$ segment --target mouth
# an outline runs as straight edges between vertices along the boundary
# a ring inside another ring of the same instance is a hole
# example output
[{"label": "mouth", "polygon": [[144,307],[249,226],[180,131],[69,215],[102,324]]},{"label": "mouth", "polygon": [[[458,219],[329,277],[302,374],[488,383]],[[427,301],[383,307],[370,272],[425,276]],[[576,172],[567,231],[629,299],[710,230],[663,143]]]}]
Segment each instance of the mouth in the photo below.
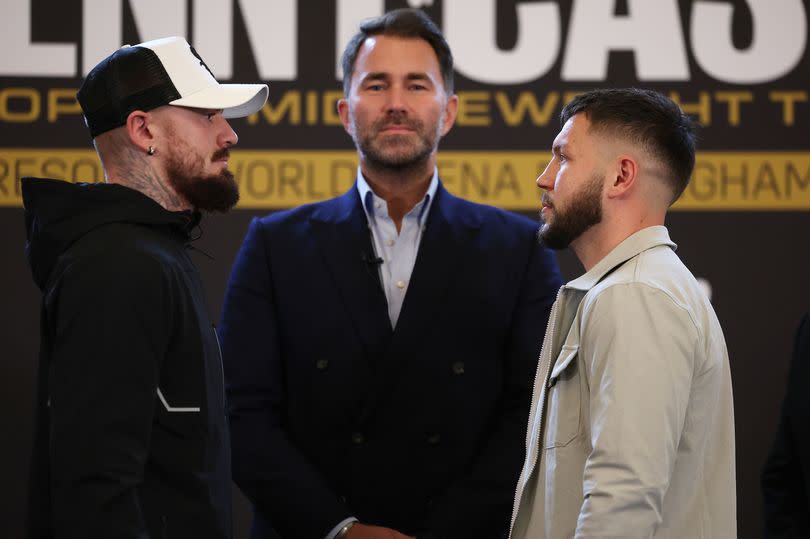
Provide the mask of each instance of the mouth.
[{"label": "mouth", "polygon": [[230,153],[228,149],[224,149],[214,153],[212,156],[212,163],[221,163],[227,166],[230,158]]},{"label": "mouth", "polygon": [[389,119],[389,121],[384,123],[380,127],[378,131],[382,133],[408,133],[416,131],[416,126],[410,121],[403,119]]},{"label": "mouth", "polygon": [[415,131],[407,126],[400,125],[391,125],[384,128],[380,130],[381,133],[398,134],[402,134],[411,133]]},{"label": "mouth", "polygon": [[554,210],[554,205],[547,193],[543,193],[541,200],[541,208],[539,212],[540,217],[546,222],[548,215]]}]

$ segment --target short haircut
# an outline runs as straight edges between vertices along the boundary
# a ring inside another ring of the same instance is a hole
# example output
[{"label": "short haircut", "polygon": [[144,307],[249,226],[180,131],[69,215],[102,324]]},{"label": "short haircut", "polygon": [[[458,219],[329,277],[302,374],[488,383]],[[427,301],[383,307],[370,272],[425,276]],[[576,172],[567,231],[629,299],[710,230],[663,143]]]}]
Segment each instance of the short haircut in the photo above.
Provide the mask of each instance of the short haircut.
[{"label": "short haircut", "polygon": [[426,41],[432,48],[436,55],[440,66],[446,93],[452,95],[454,86],[453,75],[453,58],[449,46],[438,27],[425,13],[417,9],[405,8],[391,11],[381,16],[365,20],[361,23],[359,32],[353,36],[346,46],[341,58],[341,62],[343,73],[343,88],[345,96],[349,94],[356,58],[361,47],[367,38],[378,35],[391,36],[403,38],[417,38]]},{"label": "short haircut", "polygon": [[673,203],[681,195],[689,183],[695,163],[696,125],[671,99],[657,92],[634,88],[619,89],[600,89],[580,94],[563,108],[560,119],[563,126],[575,114],[584,113],[590,123],[590,129],[604,135],[620,137],[641,147],[667,167],[668,173],[665,179],[673,194]]}]

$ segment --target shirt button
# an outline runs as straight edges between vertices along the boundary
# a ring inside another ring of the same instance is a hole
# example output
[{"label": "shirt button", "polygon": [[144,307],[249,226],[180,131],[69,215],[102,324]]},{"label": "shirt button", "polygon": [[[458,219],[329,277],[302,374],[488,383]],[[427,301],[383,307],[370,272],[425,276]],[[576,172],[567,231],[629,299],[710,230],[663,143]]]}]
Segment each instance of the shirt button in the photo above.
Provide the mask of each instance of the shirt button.
[{"label": "shirt button", "polygon": [[396,286],[400,289],[404,289],[406,285],[406,284],[403,280],[399,280],[398,282],[397,280]]},{"label": "shirt button", "polygon": [[390,239],[386,241],[386,244],[389,246],[393,246],[395,244],[395,240],[391,239]]},{"label": "shirt button", "polygon": [[316,368],[319,370],[324,370],[328,367],[329,361],[328,359],[323,358],[316,360]]},{"label": "shirt button", "polygon": [[432,433],[427,436],[427,443],[430,445],[437,445],[440,441],[440,435],[438,434]]},{"label": "shirt button", "polygon": [[351,437],[352,439],[352,443],[355,445],[360,445],[364,443],[364,435],[360,432],[354,432]]}]

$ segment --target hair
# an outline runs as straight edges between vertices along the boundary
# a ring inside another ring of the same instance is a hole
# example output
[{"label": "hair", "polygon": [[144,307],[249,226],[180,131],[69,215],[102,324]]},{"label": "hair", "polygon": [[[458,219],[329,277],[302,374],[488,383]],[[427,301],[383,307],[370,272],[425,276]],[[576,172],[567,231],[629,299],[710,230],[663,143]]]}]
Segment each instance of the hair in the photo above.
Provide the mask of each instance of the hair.
[{"label": "hair", "polygon": [[425,13],[417,9],[405,8],[391,11],[381,16],[365,20],[361,23],[359,32],[353,36],[346,46],[341,58],[341,62],[343,73],[343,88],[345,96],[349,94],[356,59],[360,49],[367,38],[379,35],[421,39],[427,42],[435,52],[441,69],[445,90],[448,95],[452,95],[454,86],[453,73],[453,58],[449,46],[438,27]]},{"label": "hair", "polygon": [[622,138],[641,147],[669,169],[664,179],[672,192],[672,203],[681,195],[689,183],[695,163],[696,125],[671,99],[657,92],[634,88],[620,89],[600,89],[580,94],[563,108],[560,119],[562,126],[575,114],[584,113],[590,123],[590,130],[603,134]]},{"label": "hair", "polygon": [[138,153],[134,149],[125,127],[117,127],[99,134],[91,140],[96,151],[106,176],[113,169],[127,168],[133,166],[141,167],[143,165],[139,162]]}]

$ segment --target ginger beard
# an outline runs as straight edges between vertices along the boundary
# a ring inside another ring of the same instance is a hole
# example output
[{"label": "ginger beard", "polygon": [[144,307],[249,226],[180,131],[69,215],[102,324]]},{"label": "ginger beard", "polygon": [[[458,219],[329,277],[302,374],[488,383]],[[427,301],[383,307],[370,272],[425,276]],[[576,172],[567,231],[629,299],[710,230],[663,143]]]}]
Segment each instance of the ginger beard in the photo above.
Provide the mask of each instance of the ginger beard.
[{"label": "ginger beard", "polygon": [[214,174],[205,171],[210,164],[218,160],[229,156],[229,149],[225,147],[215,151],[210,157],[210,162],[181,138],[172,132],[169,153],[166,158],[166,169],[170,183],[179,196],[184,197],[196,210],[226,212],[236,205],[239,199],[239,190],[233,175],[227,168],[223,168],[221,172]]},{"label": "ginger beard", "polygon": [[[426,161],[436,148],[441,136],[441,126],[438,118],[429,125],[415,118],[407,118],[405,114],[393,111],[380,120],[373,122],[370,126],[359,123],[355,115],[351,113],[352,138],[368,164],[376,168],[401,169],[412,167]],[[413,133],[405,134],[383,134],[383,130],[391,126],[401,126],[411,129]]]},{"label": "ginger beard", "polygon": [[538,232],[538,238],[541,244],[555,250],[564,249],[591,227],[601,222],[602,218],[602,176],[594,172],[586,183],[571,197],[567,207],[558,207],[551,199],[548,193],[544,193],[542,199],[544,206],[551,207],[549,219],[541,226]]}]

